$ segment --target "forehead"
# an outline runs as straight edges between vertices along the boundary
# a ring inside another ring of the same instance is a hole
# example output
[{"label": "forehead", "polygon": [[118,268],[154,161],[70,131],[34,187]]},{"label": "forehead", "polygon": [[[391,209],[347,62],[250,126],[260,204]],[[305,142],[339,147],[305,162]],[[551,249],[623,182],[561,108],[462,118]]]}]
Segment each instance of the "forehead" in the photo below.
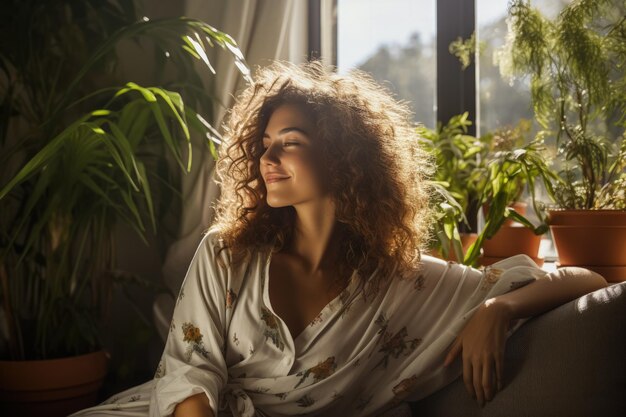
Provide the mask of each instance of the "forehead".
[{"label": "forehead", "polygon": [[313,125],[311,118],[306,114],[306,110],[302,107],[294,104],[283,104],[276,108],[271,115],[268,121],[265,131],[266,134],[273,135],[277,134],[282,129],[286,127],[297,127],[307,132],[311,132]]}]

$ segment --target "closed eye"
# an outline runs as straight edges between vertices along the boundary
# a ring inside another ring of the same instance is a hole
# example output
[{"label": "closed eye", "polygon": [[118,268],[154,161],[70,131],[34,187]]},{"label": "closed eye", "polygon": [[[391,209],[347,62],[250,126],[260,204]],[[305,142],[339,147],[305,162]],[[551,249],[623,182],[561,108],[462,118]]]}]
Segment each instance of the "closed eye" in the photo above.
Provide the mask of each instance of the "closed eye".
[{"label": "closed eye", "polygon": [[[282,147],[299,146],[303,144],[299,141],[293,140],[287,140],[282,143]],[[264,141],[262,145],[263,149],[263,150],[267,150],[269,148],[270,144],[271,143],[267,142]]]}]

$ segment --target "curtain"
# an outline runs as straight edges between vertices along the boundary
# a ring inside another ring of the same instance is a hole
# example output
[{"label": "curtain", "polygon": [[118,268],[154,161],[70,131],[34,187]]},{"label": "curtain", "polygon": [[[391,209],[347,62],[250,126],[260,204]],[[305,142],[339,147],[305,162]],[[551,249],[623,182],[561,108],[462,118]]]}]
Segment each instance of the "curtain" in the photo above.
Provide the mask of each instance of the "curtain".
[{"label": "curtain", "polygon": [[[307,60],[307,2],[286,0],[187,0],[184,13],[190,17],[201,19],[232,36],[238,44],[254,74],[254,69],[268,64],[275,59],[286,60],[298,63]],[[190,262],[204,232],[211,224],[214,213],[211,205],[219,196],[219,189],[214,179],[214,161],[209,151],[201,139],[196,138],[192,151],[192,171],[183,177],[182,184],[183,205],[178,238],[168,249],[162,270],[165,283],[174,294],[178,293]],[[232,105],[237,92],[245,87],[245,82],[228,54],[215,49],[211,59],[218,75],[209,78],[207,84],[217,99],[213,117],[213,125],[217,127],[222,124],[225,114]],[[170,295],[162,294],[157,297],[153,306],[155,324],[163,341],[166,340],[175,301]]]}]

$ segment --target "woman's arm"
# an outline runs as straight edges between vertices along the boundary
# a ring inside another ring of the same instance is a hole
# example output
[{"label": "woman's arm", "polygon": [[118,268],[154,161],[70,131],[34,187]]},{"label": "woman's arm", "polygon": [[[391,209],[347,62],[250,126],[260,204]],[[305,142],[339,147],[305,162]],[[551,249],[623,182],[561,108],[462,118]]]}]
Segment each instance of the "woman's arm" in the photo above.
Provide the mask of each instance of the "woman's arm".
[{"label": "woman's arm", "polygon": [[215,417],[215,415],[209,404],[207,396],[203,393],[200,393],[187,398],[176,406],[174,412],[174,417]]},{"label": "woman's arm", "polygon": [[588,293],[607,286],[606,280],[600,275],[587,269],[576,267],[563,267],[547,275],[546,278],[537,280],[526,286],[519,289],[494,298],[494,302],[498,302],[507,308],[511,319],[525,318],[540,314]]},{"label": "woman's arm", "polygon": [[583,268],[573,267],[564,267],[519,289],[487,300],[478,308],[456,339],[444,362],[444,366],[451,364],[458,355],[462,353],[464,382],[469,393],[482,405],[494,397],[494,373],[498,391],[502,386],[502,377],[504,350],[507,332],[512,320],[538,315],[590,292],[608,286],[603,277],[596,273]]},{"label": "woman's arm", "polygon": [[[227,367],[223,353],[226,342],[224,338],[224,322],[226,314],[226,298],[227,288],[233,288],[227,281],[226,270],[219,266],[218,261],[227,261],[225,250],[221,255],[225,259],[217,259],[218,242],[216,234],[210,231],[201,241],[191,262],[178,294],[165,347],[155,375],[155,387],[150,396],[150,416],[170,416],[176,413],[180,416],[215,416],[219,407],[219,395],[227,380]],[[200,396],[195,395],[200,392],[204,393]]]}]

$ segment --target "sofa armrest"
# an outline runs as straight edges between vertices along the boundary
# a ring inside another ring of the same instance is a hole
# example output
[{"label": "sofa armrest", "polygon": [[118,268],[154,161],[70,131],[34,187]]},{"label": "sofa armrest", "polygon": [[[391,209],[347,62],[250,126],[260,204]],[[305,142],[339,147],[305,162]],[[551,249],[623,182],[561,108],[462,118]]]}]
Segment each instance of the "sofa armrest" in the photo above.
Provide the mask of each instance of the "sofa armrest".
[{"label": "sofa armrest", "polygon": [[505,355],[505,386],[482,410],[466,391],[461,377],[425,399],[411,404],[413,415],[426,416],[581,416],[600,415],[604,416],[625,415],[626,406],[626,281],[588,294],[532,319],[518,329],[508,340]]}]

